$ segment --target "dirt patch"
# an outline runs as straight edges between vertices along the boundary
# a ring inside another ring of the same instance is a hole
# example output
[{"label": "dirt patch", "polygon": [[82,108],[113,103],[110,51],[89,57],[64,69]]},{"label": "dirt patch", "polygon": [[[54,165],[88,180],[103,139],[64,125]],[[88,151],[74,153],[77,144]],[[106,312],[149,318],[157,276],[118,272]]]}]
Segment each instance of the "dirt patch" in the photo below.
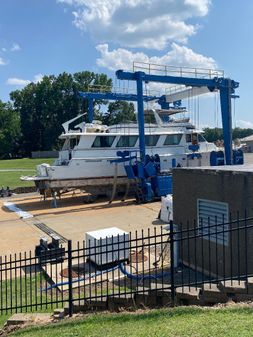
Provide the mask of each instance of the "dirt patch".
[{"label": "dirt patch", "polygon": [[27,193],[36,192],[37,190],[35,186],[27,186],[25,187],[17,187],[12,190],[12,192],[18,194]]},{"label": "dirt patch", "polygon": [[144,253],[143,251],[139,252],[134,252],[130,255],[130,259],[131,263],[140,263],[144,262],[148,260],[148,258]]},{"label": "dirt patch", "polygon": [[0,336],[6,336],[15,331],[26,328],[30,326],[37,325],[42,325],[40,326],[46,325],[53,322],[54,318],[52,314],[48,313],[31,313],[27,314],[25,313],[21,313],[19,314],[15,314],[8,319],[4,326],[0,331]]}]

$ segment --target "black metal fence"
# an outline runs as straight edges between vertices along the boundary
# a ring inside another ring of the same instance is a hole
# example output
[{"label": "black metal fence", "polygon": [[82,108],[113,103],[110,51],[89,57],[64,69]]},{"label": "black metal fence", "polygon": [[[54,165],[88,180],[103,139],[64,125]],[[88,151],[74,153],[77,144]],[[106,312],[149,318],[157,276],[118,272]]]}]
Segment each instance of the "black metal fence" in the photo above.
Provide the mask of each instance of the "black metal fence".
[{"label": "black metal fence", "polygon": [[109,237],[102,239],[77,242],[74,246],[70,240],[65,246],[63,245],[58,248],[37,250],[37,257],[32,252],[16,254],[2,257],[0,263],[0,313],[49,310],[67,304],[70,311],[74,304],[79,304],[83,301],[90,303],[94,301],[104,301],[109,297],[117,296],[123,298],[136,293],[137,289],[148,287],[153,283],[160,284],[165,287],[169,287],[169,272],[170,265],[169,242],[169,232],[162,228],[150,230]]},{"label": "black metal fence", "polygon": [[236,291],[246,295],[251,295],[251,279],[253,292],[253,217],[247,217],[246,212],[242,219],[239,215],[234,219],[230,218],[229,222],[218,223],[217,218],[211,219],[201,219],[192,223],[174,225],[171,221],[169,225],[138,232],[78,242],[74,244],[70,241],[66,244],[59,247],[43,247],[35,252],[37,256],[32,252],[16,254],[2,257],[0,261],[0,310],[2,314],[14,312],[45,311],[61,306],[68,306],[71,315],[75,305],[92,305],[92,303],[108,303],[108,300],[135,298],[139,295],[149,296],[152,292],[161,296],[165,293],[169,300],[170,306],[180,302],[181,298],[193,298],[198,301],[209,301],[205,296],[210,288],[215,294],[215,284],[217,292],[222,291],[222,286],[228,288],[225,298],[236,295]]}]

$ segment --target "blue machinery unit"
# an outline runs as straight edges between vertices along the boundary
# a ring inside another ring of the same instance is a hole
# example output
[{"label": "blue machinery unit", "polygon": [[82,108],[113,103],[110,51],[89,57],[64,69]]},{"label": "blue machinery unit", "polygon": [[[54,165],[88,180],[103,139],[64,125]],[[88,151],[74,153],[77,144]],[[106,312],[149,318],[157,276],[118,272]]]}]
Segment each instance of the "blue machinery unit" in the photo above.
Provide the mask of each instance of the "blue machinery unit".
[{"label": "blue machinery unit", "polygon": [[[89,107],[89,121],[92,122],[93,118],[93,99],[137,101],[138,110],[139,146],[140,154],[140,161],[137,156],[128,151],[118,152],[119,158],[111,162],[124,162],[126,172],[129,179],[135,179],[137,184],[136,195],[138,201],[143,202],[147,202],[152,200],[156,197],[163,196],[172,192],[172,175],[160,174],[160,163],[158,154],[153,157],[146,155],[145,142],[144,113],[144,102],[155,100],[160,104],[162,108],[170,108],[170,103],[173,103],[175,108],[180,106],[181,101],[177,100],[169,102],[165,96],[158,97],[154,96],[147,96],[143,94],[143,83],[152,82],[181,85],[188,87],[196,88],[200,91],[213,92],[219,90],[224,139],[225,157],[222,151],[212,153],[210,160],[212,165],[222,165],[243,164],[243,154],[239,151],[233,151],[232,146],[232,127],[231,98],[238,97],[234,95],[235,89],[239,87],[239,83],[227,78],[222,77],[204,78],[147,74],[143,71],[127,72],[119,69],[116,73],[117,78],[121,80],[136,81],[137,95],[131,94],[109,93],[99,93],[95,92],[79,93],[81,97],[88,99]],[[198,154],[193,152],[193,156]]]},{"label": "blue machinery unit", "polygon": [[125,168],[126,173],[128,178],[134,180],[136,183],[136,200],[140,203],[152,201],[154,198],[158,198],[172,193],[172,174],[160,174],[160,160],[159,155],[150,156],[146,154],[144,161],[139,161],[137,153],[133,154],[132,155],[132,151],[118,151],[117,154],[119,158],[110,162],[115,163],[124,162]]}]

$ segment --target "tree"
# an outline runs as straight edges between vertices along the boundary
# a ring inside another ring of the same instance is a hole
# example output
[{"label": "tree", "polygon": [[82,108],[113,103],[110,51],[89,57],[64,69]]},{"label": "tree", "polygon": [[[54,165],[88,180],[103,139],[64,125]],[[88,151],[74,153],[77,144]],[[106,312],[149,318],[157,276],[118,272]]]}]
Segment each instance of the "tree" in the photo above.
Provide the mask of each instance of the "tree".
[{"label": "tree", "polygon": [[205,139],[209,142],[215,142],[215,141],[223,139],[223,130],[220,128],[204,128],[204,135]]},{"label": "tree", "polygon": [[136,121],[136,117],[135,112],[134,105],[133,103],[129,103],[125,101],[117,101],[109,103],[107,111],[103,116],[103,123],[107,125],[111,125],[120,123],[125,122],[129,122]]},{"label": "tree", "polygon": [[253,129],[250,128],[244,129],[237,127],[233,129],[233,139],[239,139],[244,138],[253,134]]},{"label": "tree", "polygon": [[19,115],[12,107],[11,103],[3,103],[0,99],[0,158],[9,158],[13,157],[17,155],[19,149],[21,133],[20,132],[20,120]]},{"label": "tree", "polygon": [[30,155],[31,151],[59,149],[59,144],[58,136],[62,133],[61,124],[83,112],[86,112],[88,106],[87,101],[80,98],[77,91],[88,91],[90,85],[97,86],[102,85],[111,88],[112,84],[112,80],[108,78],[105,74],[97,74],[87,71],[76,73],[72,75],[65,72],[57,76],[44,76],[40,82],[36,83],[31,83],[21,90],[14,91],[10,95],[12,101],[16,112],[20,113],[21,124],[21,128],[23,135],[23,144],[26,155]]},{"label": "tree", "polygon": [[[221,128],[205,128],[204,131],[204,136],[208,142],[214,142],[217,140],[223,140],[223,129]],[[240,139],[248,136],[253,134],[253,129],[247,128],[249,129],[245,129],[239,128],[238,127],[233,129],[232,138],[235,139]]]}]

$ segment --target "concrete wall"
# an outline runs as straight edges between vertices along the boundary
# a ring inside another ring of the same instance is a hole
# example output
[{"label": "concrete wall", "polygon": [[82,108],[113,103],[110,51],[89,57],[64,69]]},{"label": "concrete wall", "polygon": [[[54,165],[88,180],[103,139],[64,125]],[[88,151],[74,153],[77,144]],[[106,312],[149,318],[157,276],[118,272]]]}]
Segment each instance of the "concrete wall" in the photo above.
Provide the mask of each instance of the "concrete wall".
[{"label": "concrete wall", "polygon": [[57,158],[58,156],[58,151],[36,151],[31,153],[31,157],[34,159],[39,158]]},{"label": "concrete wall", "polygon": [[[211,241],[206,238],[195,238],[187,240],[187,235],[191,236],[198,233],[197,212],[197,199],[204,199],[228,203],[231,214],[231,220],[237,219],[239,210],[240,217],[244,217],[246,208],[249,216],[253,216],[253,172],[244,172],[224,171],[218,168],[213,170],[180,168],[173,171],[173,211],[175,224],[181,224],[182,229],[193,229],[192,233],[188,234],[183,234],[186,238],[180,248],[181,252],[181,256],[185,264],[189,265],[196,266],[198,270],[202,271],[209,275],[230,276],[243,274],[247,271],[253,273],[253,229],[247,229],[236,230],[238,223],[235,223],[229,227],[236,229],[228,235],[228,246]],[[248,225],[253,224],[252,220],[245,223]],[[246,225],[242,222],[239,227]]]}]

